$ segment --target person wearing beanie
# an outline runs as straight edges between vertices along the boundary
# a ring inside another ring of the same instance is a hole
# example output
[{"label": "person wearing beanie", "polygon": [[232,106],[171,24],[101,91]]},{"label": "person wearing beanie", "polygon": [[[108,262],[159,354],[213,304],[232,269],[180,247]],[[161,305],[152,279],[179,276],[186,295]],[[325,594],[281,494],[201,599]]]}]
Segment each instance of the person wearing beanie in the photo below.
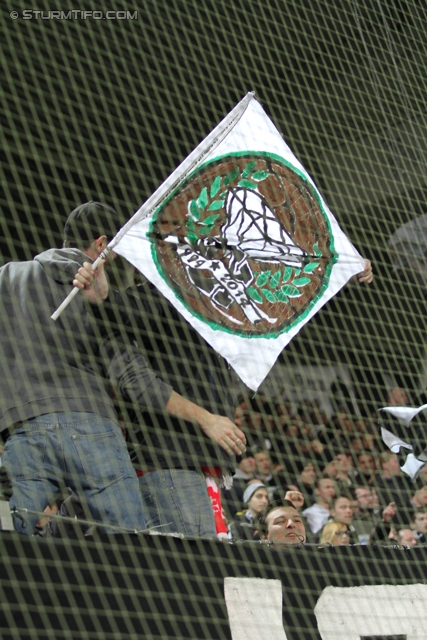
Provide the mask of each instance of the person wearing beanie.
[{"label": "person wearing beanie", "polygon": [[247,509],[237,514],[235,519],[230,525],[231,536],[233,540],[254,540],[257,530],[257,519],[267,506],[269,501],[267,487],[261,482],[255,480],[249,484],[244,492],[243,501]]}]

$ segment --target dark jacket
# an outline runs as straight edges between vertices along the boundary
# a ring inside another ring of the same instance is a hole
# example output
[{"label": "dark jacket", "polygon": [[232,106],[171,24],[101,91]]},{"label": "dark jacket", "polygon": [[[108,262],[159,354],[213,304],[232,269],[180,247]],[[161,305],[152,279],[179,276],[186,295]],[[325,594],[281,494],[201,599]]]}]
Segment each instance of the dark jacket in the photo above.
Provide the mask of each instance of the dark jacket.
[{"label": "dark jacket", "polygon": [[[116,292],[113,313],[117,317],[117,308],[122,309],[119,322],[126,322],[130,338],[135,342],[152,370],[178,393],[214,414],[227,416],[232,419],[234,410],[229,371],[225,362],[183,318],[154,286],[148,284],[120,293]],[[152,405],[140,412],[131,407],[125,408],[126,424],[133,424],[129,439],[132,443],[129,448],[136,467],[141,469],[178,468],[198,469],[203,466],[212,467],[221,467],[225,473],[232,473],[236,462],[203,433],[198,425],[175,418]]]}]

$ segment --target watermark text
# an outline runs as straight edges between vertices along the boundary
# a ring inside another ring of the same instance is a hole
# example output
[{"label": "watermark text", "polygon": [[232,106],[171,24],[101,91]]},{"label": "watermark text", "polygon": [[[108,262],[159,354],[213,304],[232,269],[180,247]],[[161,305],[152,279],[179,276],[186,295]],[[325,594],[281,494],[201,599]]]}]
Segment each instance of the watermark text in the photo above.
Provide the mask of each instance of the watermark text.
[{"label": "watermark text", "polygon": [[23,10],[22,12],[14,11],[10,12],[10,17],[14,20],[18,19],[31,20],[87,20],[91,19],[98,20],[138,20],[138,11],[110,11],[70,10],[66,11],[54,10],[45,11],[39,10]]}]

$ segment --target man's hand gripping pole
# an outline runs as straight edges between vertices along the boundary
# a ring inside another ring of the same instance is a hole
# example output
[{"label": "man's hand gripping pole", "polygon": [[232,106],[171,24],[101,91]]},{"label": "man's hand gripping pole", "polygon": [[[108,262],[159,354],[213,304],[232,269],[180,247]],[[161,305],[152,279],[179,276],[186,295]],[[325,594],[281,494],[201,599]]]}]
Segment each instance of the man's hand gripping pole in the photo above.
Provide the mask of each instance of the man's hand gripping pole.
[{"label": "man's hand gripping pole", "polygon": [[[62,312],[69,304],[74,298],[81,289],[79,287],[75,286],[57,309],[51,316],[51,319],[55,321],[58,319]],[[111,249],[108,245],[101,254],[97,258],[94,262],[92,266],[94,270],[96,270],[100,262],[106,258],[111,250]]]}]

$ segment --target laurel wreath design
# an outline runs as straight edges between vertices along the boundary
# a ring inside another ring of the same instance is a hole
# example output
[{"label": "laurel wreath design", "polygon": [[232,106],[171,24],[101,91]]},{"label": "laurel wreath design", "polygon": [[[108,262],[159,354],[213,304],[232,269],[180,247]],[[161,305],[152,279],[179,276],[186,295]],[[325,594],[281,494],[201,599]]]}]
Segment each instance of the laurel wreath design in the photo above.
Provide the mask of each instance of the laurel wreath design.
[{"label": "laurel wreath design", "polygon": [[[209,235],[220,215],[219,213],[213,213],[224,207],[227,192],[226,188],[232,183],[239,179],[237,186],[247,189],[255,190],[258,183],[270,175],[268,171],[259,170],[255,172],[256,160],[247,163],[242,171],[237,167],[224,176],[216,176],[209,189],[204,186],[197,199],[190,200],[186,222],[187,232],[187,237],[191,244],[197,243],[200,235]],[[271,274],[271,270],[255,272],[256,282],[246,289],[247,295],[255,302],[262,303],[266,300],[271,303],[288,302],[290,298],[295,298],[302,295],[301,288],[313,281],[308,276],[314,272],[316,268],[320,266],[320,261],[314,261],[307,264],[302,270],[288,266]],[[322,254],[316,241],[312,248],[313,253],[317,258],[321,258]]]},{"label": "laurel wreath design", "polygon": [[191,200],[189,204],[189,211],[186,222],[186,226],[188,231],[187,236],[191,244],[197,243],[198,237],[197,232],[201,235],[209,235],[217,220],[220,215],[219,213],[211,213],[220,210],[224,205],[227,192],[222,190],[239,178],[238,186],[247,189],[256,189],[257,183],[269,176],[269,172],[265,171],[254,171],[257,161],[250,161],[240,173],[240,168],[235,168],[224,177],[216,176],[208,191],[207,187],[204,187],[197,199]]}]

